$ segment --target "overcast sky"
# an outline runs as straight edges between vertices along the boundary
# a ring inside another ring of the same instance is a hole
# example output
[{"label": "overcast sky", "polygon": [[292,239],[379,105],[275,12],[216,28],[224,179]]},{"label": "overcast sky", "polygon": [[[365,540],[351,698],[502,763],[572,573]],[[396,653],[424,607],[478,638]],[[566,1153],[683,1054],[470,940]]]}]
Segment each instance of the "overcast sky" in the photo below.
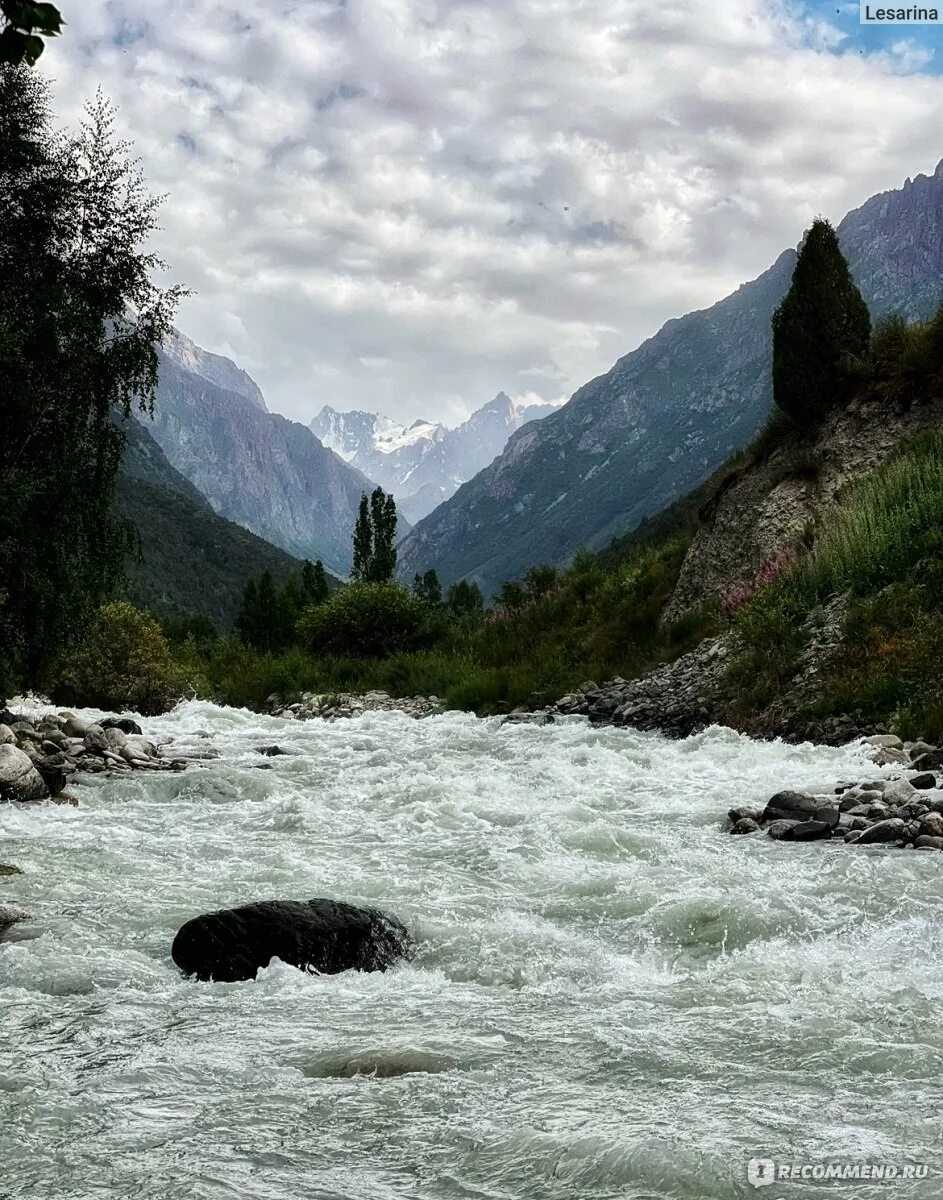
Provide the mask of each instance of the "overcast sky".
[{"label": "overcast sky", "polygon": [[159,248],[173,268],[168,278],[194,288],[178,317],[182,330],[206,348],[232,356],[258,380],[271,407],[305,421],[323,404],[456,421],[503,389],[516,396],[564,397],[675,316],[711,303],[763,270],[819,212],[837,221],[847,209],[919,172],[930,173],[943,155],[943,83],[939,29],[860,30],[857,4],[756,0],[174,0],[60,0],[69,27],[43,58],[61,117],[71,121],[98,83],[119,104],[121,131],[133,140],[153,189],[168,193]]}]

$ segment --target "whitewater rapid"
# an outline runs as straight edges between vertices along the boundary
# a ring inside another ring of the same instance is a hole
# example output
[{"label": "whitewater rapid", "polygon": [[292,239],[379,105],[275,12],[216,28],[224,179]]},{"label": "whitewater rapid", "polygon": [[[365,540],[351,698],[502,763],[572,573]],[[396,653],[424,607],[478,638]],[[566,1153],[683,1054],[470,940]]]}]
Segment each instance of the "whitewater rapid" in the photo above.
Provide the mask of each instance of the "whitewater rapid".
[{"label": "whitewater rapid", "polygon": [[[131,1197],[158,1200],[458,1200],[726,1200],[740,1196],[861,1199],[943,1195],[941,856],[727,835],[725,811],[789,787],[830,790],[837,780],[876,774],[858,750],[761,744],[718,728],[680,742],[578,722],[540,729],[455,714],[419,721],[388,713],[345,722],[290,722],[194,701],[143,727],[180,750],[216,747],[222,756],[185,772],[84,779],[71,787],[80,807],[0,807],[0,858],[27,872],[0,883],[0,901],[25,905],[36,919],[0,948],[0,1197],[54,1200]],[[182,979],[168,953],[177,926],[197,913],[259,899],[322,896],[380,905],[406,921],[421,943],[417,957],[385,974],[312,977],[276,962],[252,982],[220,985]],[[796,1183],[754,1191],[745,1172],[750,1157],[930,1163],[931,1178],[913,1185]],[[288,754],[265,760],[255,749],[275,742]]]}]

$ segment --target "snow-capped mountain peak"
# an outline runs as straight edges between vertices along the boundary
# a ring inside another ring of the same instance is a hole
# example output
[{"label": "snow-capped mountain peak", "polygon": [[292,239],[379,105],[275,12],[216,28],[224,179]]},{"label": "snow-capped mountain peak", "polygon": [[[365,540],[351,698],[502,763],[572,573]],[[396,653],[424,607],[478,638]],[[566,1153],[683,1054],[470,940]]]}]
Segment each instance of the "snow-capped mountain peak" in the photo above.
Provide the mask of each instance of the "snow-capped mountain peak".
[{"label": "snow-capped mountain peak", "polygon": [[502,452],[509,436],[525,422],[541,418],[553,409],[553,405],[518,406],[502,391],[455,429],[420,418],[407,427],[380,414],[357,411],[339,412],[325,405],[309,425],[322,443],[394,495],[404,516],[412,523],[427,514]]}]

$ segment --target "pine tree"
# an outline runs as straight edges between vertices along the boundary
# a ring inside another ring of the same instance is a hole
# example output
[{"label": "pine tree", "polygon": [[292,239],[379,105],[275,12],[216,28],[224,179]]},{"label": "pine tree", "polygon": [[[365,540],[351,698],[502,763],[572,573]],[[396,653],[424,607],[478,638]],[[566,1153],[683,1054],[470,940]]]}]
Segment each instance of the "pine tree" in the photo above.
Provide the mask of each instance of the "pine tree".
[{"label": "pine tree", "polygon": [[800,248],[789,291],[773,316],[773,388],[776,405],[800,424],[819,421],[827,410],[847,398],[852,382],[852,368],[867,352],[870,335],[870,314],[862,296],[854,282],[832,226],[820,218],[814,222]]},{"label": "pine tree", "polygon": [[301,575],[301,602],[303,608],[324,603],[329,598],[330,592],[326,573],[322,562],[319,558],[313,565],[309,560],[305,560]]},{"label": "pine tree", "polygon": [[245,586],[241,605],[234,623],[234,629],[245,643],[254,646],[258,607],[258,590],[255,578],[250,578]]},{"label": "pine tree", "polygon": [[356,523],[353,536],[353,562],[351,574],[352,579],[356,581],[367,581],[370,577],[369,573],[373,554],[373,531],[369,503],[366,494],[362,494]]}]

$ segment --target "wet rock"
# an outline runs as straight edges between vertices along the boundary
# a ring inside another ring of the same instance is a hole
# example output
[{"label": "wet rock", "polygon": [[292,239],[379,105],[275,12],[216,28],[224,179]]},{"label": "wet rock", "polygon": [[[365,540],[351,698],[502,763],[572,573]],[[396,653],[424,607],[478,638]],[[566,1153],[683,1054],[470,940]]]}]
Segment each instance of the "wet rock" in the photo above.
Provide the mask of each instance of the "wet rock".
[{"label": "wet rock", "polygon": [[272,746],[258,747],[256,752],[267,757],[272,757],[285,755],[287,752],[277,745],[270,745]]},{"label": "wet rock", "polygon": [[793,830],[800,822],[784,819],[772,821],[766,828],[767,835],[774,840],[784,840],[789,841],[793,840]]},{"label": "wet rock", "polygon": [[0,863],[0,877],[9,877],[23,874],[23,871],[18,867],[14,865]]},{"label": "wet rock", "polygon": [[915,849],[922,850],[930,850],[943,851],[943,837],[939,836],[933,836],[926,834],[920,834],[914,843]]},{"label": "wet rock", "polygon": [[760,827],[756,820],[748,816],[745,816],[735,821],[730,832],[734,835],[740,835],[758,832]]},{"label": "wet rock", "polygon": [[335,974],[350,969],[365,971],[384,970],[409,953],[412,943],[407,930],[396,918],[372,908],[363,908],[325,898],[306,901],[267,901],[204,915],[187,922],[177,933],[171,949],[173,960],[185,973],[203,980],[232,981],[251,979],[275,958],[313,973]]},{"label": "wet rock", "polygon": [[862,740],[864,744],[879,748],[903,750],[903,741],[899,736],[887,734],[879,734],[866,737]]},{"label": "wet rock", "polygon": [[47,787],[28,754],[14,745],[5,744],[0,747],[0,801],[13,802],[25,802],[43,799],[49,794]]},{"label": "wet rock", "polygon": [[915,776],[911,777],[908,781],[911,787],[920,790],[933,790],[936,786],[936,776],[928,772]]},{"label": "wet rock", "polygon": [[889,818],[872,825],[861,833],[856,844],[871,844],[895,842],[902,840],[904,836],[905,822],[899,818]]},{"label": "wet rock", "polygon": [[758,822],[762,819],[763,808],[755,806],[737,806],[728,810],[728,819],[733,823],[745,818],[748,818]]},{"label": "wet rock", "polygon": [[68,776],[75,772],[75,767],[71,760],[64,754],[60,752],[33,759],[34,765],[45,783],[50,795],[54,796],[62,792],[66,785]]},{"label": "wet rock", "polygon": [[916,790],[909,781],[900,779],[892,781],[884,790],[884,799],[887,804],[894,806],[901,806],[914,800]]},{"label": "wet rock", "polygon": [[139,724],[130,718],[126,717],[108,717],[100,722],[102,728],[106,730],[111,729],[116,729],[127,735],[142,735],[143,731]]},{"label": "wet rock", "polygon": [[127,743],[127,735],[120,728],[112,727],[103,728],[103,735],[107,748],[116,751],[120,751]]},{"label": "wet rock", "polygon": [[84,749],[91,754],[103,755],[110,747],[107,739],[103,730],[99,728],[92,728],[85,736],[83,740]]},{"label": "wet rock", "polygon": [[814,817],[816,812],[822,808],[822,800],[804,793],[786,790],[778,793],[769,800],[763,814],[763,821],[782,819],[793,820],[802,820]]},{"label": "wet rock", "polygon": [[75,738],[84,738],[88,733],[91,727],[91,723],[73,714],[64,714],[65,718],[62,730],[67,736]]},{"label": "wet rock", "polygon": [[919,818],[920,834],[939,838],[943,838],[943,815],[935,812],[931,812],[924,815]]},{"label": "wet rock", "polygon": [[792,841],[804,841],[817,840],[830,837],[834,826],[822,820],[812,820],[796,823],[792,830]]},{"label": "wet rock", "polygon": [[933,753],[937,748],[929,743],[921,741],[905,743],[904,749],[910,756],[912,761],[918,759],[923,755]]},{"label": "wet rock", "polygon": [[0,724],[0,745],[14,744],[16,740],[15,735],[9,725],[4,724]]},{"label": "wet rock", "polygon": [[11,925],[19,921],[31,919],[31,915],[28,911],[18,905],[12,904],[0,904],[0,936],[2,936]]},{"label": "wet rock", "polygon": [[936,749],[926,752],[913,759],[912,765],[916,770],[929,772],[943,770],[943,750]]}]

